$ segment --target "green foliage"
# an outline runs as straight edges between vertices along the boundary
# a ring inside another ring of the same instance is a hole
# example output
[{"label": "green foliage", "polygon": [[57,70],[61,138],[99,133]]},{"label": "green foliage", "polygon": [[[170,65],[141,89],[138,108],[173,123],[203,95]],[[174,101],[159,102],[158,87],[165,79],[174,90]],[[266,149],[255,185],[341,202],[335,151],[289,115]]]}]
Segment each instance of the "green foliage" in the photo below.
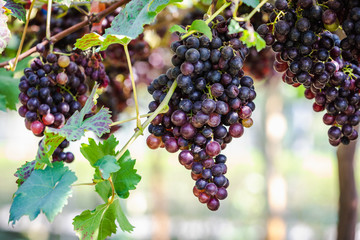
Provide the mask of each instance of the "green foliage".
[{"label": "green foliage", "polygon": [[120,166],[118,165],[115,157],[110,155],[107,155],[97,161],[94,165],[94,166],[98,167],[99,171],[100,171],[101,175],[104,179],[108,179],[110,177],[110,173],[112,173],[118,171],[120,168]]},{"label": "green foliage", "polygon": [[244,0],[243,3],[253,8],[256,8],[259,3],[259,0]]},{"label": "green foliage", "polygon": [[173,25],[169,30],[171,33],[176,32],[182,33],[186,33],[187,31],[180,26],[178,25]]},{"label": "green foliage", "polygon": [[6,8],[10,10],[11,10],[11,15],[24,22],[26,21],[26,11],[22,4],[14,2],[13,0],[6,0],[6,4],[3,6]]},{"label": "green foliage", "polygon": [[[136,189],[136,186],[141,179],[141,176],[136,173],[138,171],[134,167],[136,161],[131,158],[129,151],[126,151],[117,161],[116,165],[121,167],[116,171],[111,172],[110,175],[114,184],[115,190],[118,196],[122,198],[127,198],[129,195],[129,190],[133,190]],[[113,135],[102,143],[96,144],[94,140],[90,138],[89,140],[89,144],[82,144],[80,151],[83,155],[90,163],[93,167],[97,167],[97,162],[105,157],[109,158],[111,156],[115,157],[117,153],[115,151],[115,147],[117,146],[118,142]],[[100,181],[103,179],[98,171],[96,171],[94,178],[100,182],[96,184],[96,190],[105,201],[111,194],[111,187],[109,181]]]},{"label": "green foliage", "polygon": [[95,85],[89,97],[84,106],[79,113],[77,110],[68,120],[66,124],[60,129],[51,128],[47,128],[45,132],[54,133],[63,136],[68,140],[71,141],[79,140],[84,134],[86,130],[91,130],[99,137],[106,133],[107,133],[111,130],[109,126],[112,122],[110,112],[107,108],[103,108],[99,111],[93,116],[84,120],[84,116],[92,112],[92,108],[95,106],[94,102],[94,98],[97,87]]},{"label": "green foliage", "polygon": [[53,221],[55,217],[62,209],[67,202],[67,198],[71,195],[71,184],[77,180],[77,178],[74,173],[64,166],[64,163],[60,162],[55,162],[52,167],[48,166],[44,170],[40,169],[34,171],[30,176],[19,188],[15,193],[12,205],[11,204],[9,222],[15,224],[22,216],[27,215],[29,216],[30,220],[34,220],[38,216],[41,210],[45,214],[49,221]]},{"label": "green foliage", "polygon": [[105,133],[110,132],[111,116],[109,110],[105,108],[103,108],[97,113],[93,116],[84,120],[84,116],[89,113],[91,113],[91,110],[94,106],[94,98],[97,86],[95,86],[85,105],[80,112],[76,111],[69,119],[65,125],[60,129],[50,128],[46,128],[45,132],[45,136],[41,143],[40,143],[36,158],[39,163],[47,164],[53,166],[50,160],[52,155],[56,148],[60,145],[62,141],[66,139],[70,141],[78,140],[83,136],[85,131],[90,130],[94,132],[99,137]]},{"label": "green foliage", "polygon": [[0,110],[5,111],[6,111],[7,108],[11,110],[16,110],[16,104],[18,101],[18,96],[20,92],[18,88],[19,80],[18,78],[14,78],[12,72],[9,72],[2,68],[0,70],[1,81],[0,82]]},{"label": "green foliage", "polygon": [[137,171],[134,167],[136,160],[132,159],[131,158],[129,151],[126,151],[121,157],[118,161],[118,163],[120,166],[120,170],[114,173],[112,173],[113,183],[114,181],[115,190],[118,196],[122,198],[127,198],[129,195],[129,190],[134,190],[136,189],[136,185],[140,182],[141,178],[141,176],[136,173]]},{"label": "green foliage", "polygon": [[118,145],[119,141],[117,141],[113,134],[108,139],[103,141],[103,143],[96,144],[95,140],[91,138],[88,139],[89,143],[88,145],[83,143],[81,146],[80,150],[84,157],[89,161],[92,166],[100,159],[106,156],[107,155],[115,156],[118,154],[115,150],[116,146]]},{"label": "green foliage", "polygon": [[236,20],[232,19],[229,25],[229,34],[233,34],[235,33],[242,32],[242,34],[240,38],[240,40],[250,48],[251,47],[255,46],[257,51],[259,52],[261,50],[266,47],[266,43],[264,39],[255,31],[253,29],[249,30],[242,28]]},{"label": "green foliage", "polygon": [[[134,169],[135,160],[131,160],[130,154],[128,151],[116,162],[116,156],[118,153],[115,149],[119,142],[116,139],[112,134],[108,139],[97,145],[93,138],[89,138],[89,144],[82,144],[80,150],[83,155],[95,169],[94,180],[96,184],[95,189],[96,191],[104,201],[109,203],[98,206],[94,211],[85,211],[74,219],[74,223],[75,229],[81,239],[103,239],[116,232],[116,225],[114,227],[115,217],[123,231],[132,231],[133,227],[128,221],[121,209],[119,201],[118,199],[113,202],[108,202],[109,197],[112,196],[112,188],[108,178],[111,177],[116,193],[120,197],[129,197],[129,190],[132,190],[136,188],[136,184],[140,181],[141,177],[136,174],[136,169]],[[106,224],[101,223],[106,220]]]},{"label": "green foliage", "polygon": [[128,44],[131,40],[137,38],[143,31],[143,26],[146,24],[150,24],[154,21],[157,14],[161,12],[167,5],[177,2],[181,2],[181,0],[133,0],[127,4],[123,10],[115,17],[112,23],[111,27],[105,30],[105,34],[101,36],[97,34],[91,33],[91,35],[88,34],[77,40],[75,47],[84,50],[92,47],[101,45],[100,50],[105,50],[109,45],[118,43],[124,45]]},{"label": "green foliage", "polygon": [[16,181],[19,187],[27,179],[34,170],[34,169],[38,169],[42,167],[41,163],[40,165],[36,160],[32,160],[34,161],[27,162],[24,164],[19,168],[17,170],[14,175],[15,176],[18,178]]},{"label": "green foliage", "polygon": [[46,130],[44,134],[45,136],[40,143],[39,146],[36,157],[36,161],[41,164],[46,164],[50,166],[52,166],[51,159],[51,157],[55,150],[65,139],[65,137],[58,134],[53,133]]},{"label": "green foliage", "polygon": [[229,32],[227,33],[229,34],[233,34],[244,31],[245,30],[241,27],[240,26],[238,22],[235,20],[233,19],[232,18],[228,27]]},{"label": "green foliage", "polygon": [[78,235],[80,239],[84,240],[91,239],[102,240],[116,232],[116,225],[115,220],[117,221],[123,231],[131,232],[134,228],[129,222],[123,212],[120,205],[119,198],[111,203],[108,203],[97,206],[93,211],[86,210],[79,215],[75,217],[73,222],[74,228]]},{"label": "green foliage", "polygon": [[211,30],[207,23],[205,21],[201,20],[196,20],[194,21],[193,21],[188,31],[193,31],[200,32],[204,34],[211,40],[212,40],[212,35]]}]

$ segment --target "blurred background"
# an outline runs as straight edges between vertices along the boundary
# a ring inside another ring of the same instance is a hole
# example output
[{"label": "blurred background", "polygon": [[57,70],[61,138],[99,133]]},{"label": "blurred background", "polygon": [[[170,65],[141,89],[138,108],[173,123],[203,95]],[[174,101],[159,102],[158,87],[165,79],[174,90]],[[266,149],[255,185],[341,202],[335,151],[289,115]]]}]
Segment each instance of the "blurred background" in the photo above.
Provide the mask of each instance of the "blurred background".
[{"label": "blurred background", "polygon": [[[304,89],[292,87],[282,83],[281,76],[275,73],[271,67],[273,56],[269,50],[264,50],[258,55],[252,51],[245,67],[247,74],[251,74],[256,81],[255,86],[257,92],[256,109],[252,118],[255,124],[247,130],[240,139],[234,139],[223,152],[228,158],[227,164],[228,168],[227,177],[230,181],[228,192],[228,198],[222,201],[219,211],[212,212],[193,195],[192,191],[194,184],[189,171],[180,165],[176,154],[170,154],[163,149],[151,150],[146,147],[147,130],[145,136],[138,138],[129,150],[136,163],[135,167],[142,178],[136,190],[132,191],[128,199],[122,200],[123,208],[135,229],[131,234],[119,232],[109,239],[211,239],[238,240],[247,239],[293,240],[336,239],[336,230],[339,192],[336,156],[336,148],[329,145],[327,138],[328,127],[322,123],[322,114],[313,112],[312,103],[303,97]],[[42,213],[33,223],[25,216],[14,227],[8,224],[9,211],[13,194],[17,188],[16,179],[13,174],[24,162],[33,160],[37,149],[39,139],[25,128],[24,120],[14,111],[0,113],[0,240],[21,239],[41,240],[52,239],[64,240],[76,239],[71,220],[85,209],[93,209],[102,202],[94,190],[94,186],[81,186],[73,187],[73,193],[62,213],[58,215],[53,223],[49,223]],[[146,89],[146,85],[161,73],[165,72],[170,61],[171,53],[168,47],[170,42],[176,38],[167,31],[171,23],[182,23],[186,25],[196,18],[201,18],[211,1],[192,2],[188,1],[180,6],[168,8],[158,17],[154,27],[147,27],[141,39],[147,42],[147,50],[133,63],[138,84],[140,112],[146,114],[148,103],[152,100]],[[123,64],[111,69],[113,73],[110,77],[121,83],[122,94],[117,105],[116,120],[126,119],[134,116],[134,106],[131,96],[131,85],[126,70],[119,74],[119,68],[125,68]],[[97,138],[89,133],[80,141],[71,144],[68,150],[75,154],[75,161],[68,165],[77,175],[79,183],[92,182],[93,170],[81,154],[79,150],[81,143],[87,143],[87,137]],[[130,122],[123,125],[114,133],[122,146],[132,134],[136,122]],[[4,57],[11,57],[17,49],[20,35],[15,34]],[[36,34],[40,23],[36,21],[30,29],[28,47],[35,43],[32,37]],[[14,29],[18,29],[19,22],[13,21]],[[31,17],[38,20],[39,11]],[[355,172],[359,172],[359,166],[356,166]],[[358,152],[355,159],[359,159]]]}]

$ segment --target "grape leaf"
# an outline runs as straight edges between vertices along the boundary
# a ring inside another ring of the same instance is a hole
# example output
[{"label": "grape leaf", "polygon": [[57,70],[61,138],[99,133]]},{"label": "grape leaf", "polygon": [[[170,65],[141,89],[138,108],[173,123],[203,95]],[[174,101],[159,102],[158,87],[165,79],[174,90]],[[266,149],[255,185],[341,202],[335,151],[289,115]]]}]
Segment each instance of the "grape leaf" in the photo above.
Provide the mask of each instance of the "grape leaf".
[{"label": "grape leaf", "polygon": [[255,45],[256,49],[258,52],[265,48],[266,47],[266,43],[264,39],[256,32],[255,33],[255,40],[256,38]]},{"label": "grape leaf", "polygon": [[20,20],[24,22],[26,22],[26,11],[22,4],[14,2],[13,0],[6,0],[6,5],[5,3],[4,7],[10,10],[12,15]]},{"label": "grape leaf", "polygon": [[119,225],[123,232],[124,231],[129,232],[129,233],[133,231],[134,227],[134,226],[131,225],[124,213],[122,209],[120,204],[120,200],[118,199],[113,202],[114,208],[116,212],[116,218]]},{"label": "grape leaf", "polygon": [[36,161],[41,164],[46,164],[50,166],[52,166],[51,160],[50,160],[52,155],[56,149],[65,139],[65,137],[55,133],[49,132],[48,133],[47,128],[44,133],[45,136],[41,141],[39,145],[36,157]]},{"label": "grape leaf", "polygon": [[98,167],[99,170],[104,179],[108,179],[110,177],[110,173],[112,173],[118,171],[120,168],[120,166],[118,165],[115,157],[110,155],[107,155],[97,161],[94,165],[94,166]]},{"label": "grape leaf", "polygon": [[45,129],[48,132],[55,133],[65,137],[67,140],[72,141],[79,140],[83,136],[86,130],[91,130],[99,137],[106,133],[110,131],[110,126],[111,122],[112,124],[110,112],[107,108],[102,108],[93,116],[84,120],[84,116],[92,112],[91,109],[95,106],[94,101],[94,97],[97,87],[95,86],[90,95],[88,100],[86,101],[85,105],[80,112],[76,111],[68,120],[66,124],[60,129],[50,128]]},{"label": "grape leaf", "polygon": [[19,188],[15,193],[12,205],[11,204],[9,222],[16,223],[22,216],[27,215],[29,216],[30,220],[34,220],[38,216],[41,210],[45,214],[49,221],[53,221],[56,215],[61,212],[62,209],[67,202],[67,198],[71,195],[71,184],[77,180],[77,178],[74,173],[64,166],[64,163],[60,162],[54,162],[53,167],[47,166],[44,170],[40,169],[34,170],[30,176]]},{"label": "grape leaf", "polygon": [[91,33],[87,34],[86,34],[81,38],[77,39],[75,44],[75,48],[78,48],[82,50],[85,50],[91,47],[101,45],[104,40],[104,38],[100,35],[94,32]]},{"label": "grape leaf", "polygon": [[140,182],[141,178],[141,176],[136,173],[137,171],[134,167],[136,160],[131,159],[130,152],[126,151],[121,157],[118,161],[118,163],[120,166],[120,170],[116,172],[111,174],[116,192],[119,197],[123,198],[127,198],[129,195],[129,190],[133,190],[136,189],[136,185]]},{"label": "grape leaf", "polygon": [[122,210],[120,204],[119,199],[117,199],[111,203],[103,204],[98,206],[92,211],[86,210],[79,215],[75,217],[73,222],[74,228],[76,232],[80,239],[85,240],[102,240],[116,232],[116,225],[115,220],[117,221],[120,227],[124,231],[131,232],[134,228],[129,222]]},{"label": "grape leaf", "polygon": [[227,33],[229,34],[233,34],[244,31],[245,30],[241,27],[240,26],[238,22],[235,20],[233,19],[232,18],[228,27],[229,32]]},{"label": "grape leaf", "polygon": [[182,33],[186,33],[187,31],[180,26],[178,25],[173,25],[169,30],[171,33],[176,32]]},{"label": "grape leaf", "polygon": [[32,160],[34,161],[27,162],[24,164],[19,168],[17,170],[14,175],[14,176],[18,178],[16,181],[16,182],[18,185],[19,186],[25,182],[25,181],[35,169],[35,168],[37,169],[41,167],[41,163],[40,165],[36,160]]},{"label": "grape leaf", "polygon": [[211,40],[212,40],[212,35],[210,27],[206,23],[205,21],[201,20],[197,20],[193,21],[189,29],[187,30],[189,31],[196,30],[194,31],[200,32],[204,34]]},{"label": "grape leaf", "polygon": [[74,229],[80,239],[84,240],[88,239],[91,240],[95,239],[98,240],[102,240],[116,232],[116,228],[115,219],[116,217],[112,205],[102,204],[97,206],[95,210],[92,211],[88,210],[83,211],[80,215],[76,216],[73,220]]},{"label": "grape leaf", "polygon": [[244,0],[243,3],[253,8],[256,8],[259,3],[259,0]]},{"label": "grape leaf", "polygon": [[43,163],[52,166],[50,159],[51,156],[55,150],[61,143],[65,139],[72,141],[79,140],[84,134],[85,130],[90,130],[94,132],[99,137],[103,134],[110,131],[110,126],[111,122],[109,110],[105,108],[103,108],[97,113],[93,116],[84,120],[84,116],[90,112],[94,105],[94,98],[97,87],[96,85],[93,90],[81,111],[77,111],[70,117],[65,125],[60,129],[51,128],[47,127],[45,131],[45,137],[41,143],[39,144],[39,148],[37,154],[36,159],[39,163]]},{"label": "grape leaf", "polygon": [[92,166],[100,159],[108,155],[116,156],[118,154],[115,150],[116,146],[118,145],[119,141],[117,141],[113,134],[108,139],[103,141],[103,143],[96,144],[95,140],[91,138],[87,139],[89,140],[89,144],[85,144],[85,143],[81,144],[81,146],[80,151],[85,158],[89,161]]},{"label": "grape leaf", "polygon": [[255,46],[258,52],[259,51],[267,46],[265,42],[264,39],[262,39],[260,35],[252,29],[250,31],[245,29],[242,32],[242,37],[241,35],[240,39],[246,46],[250,48]]},{"label": "grape leaf", "polygon": [[[17,78],[13,78],[11,72],[11,76],[5,69],[1,68],[0,71],[1,80],[0,83],[0,96],[3,100],[0,101],[0,110],[5,111],[6,111],[7,108],[11,110],[16,110],[16,103],[18,102],[19,88],[18,90],[19,79]],[[5,102],[4,100],[5,97]]]}]

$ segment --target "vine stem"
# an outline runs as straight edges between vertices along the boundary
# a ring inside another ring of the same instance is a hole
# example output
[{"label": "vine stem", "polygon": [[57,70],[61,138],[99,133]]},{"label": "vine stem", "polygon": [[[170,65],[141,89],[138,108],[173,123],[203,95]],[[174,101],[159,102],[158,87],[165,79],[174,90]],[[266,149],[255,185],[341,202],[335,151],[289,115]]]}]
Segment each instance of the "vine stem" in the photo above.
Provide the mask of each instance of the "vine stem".
[{"label": "vine stem", "polygon": [[[99,22],[102,18],[110,14],[116,10],[119,7],[131,1],[129,0],[119,0],[113,4],[109,7],[102,11],[97,14],[94,14],[87,19],[74,25],[71,27],[53,36],[49,39],[46,39],[40,43],[45,46],[46,45],[50,42],[55,43],[69,35],[83,28],[84,27],[89,25],[95,22]],[[36,47],[33,47],[18,56],[18,61],[19,61],[29,56],[33,53],[36,52]],[[8,66],[11,62],[15,61],[15,57],[14,59],[0,63],[0,68],[2,68]],[[26,29],[24,29],[24,32],[26,32]]]},{"label": "vine stem", "polygon": [[128,45],[126,44],[125,43],[124,48],[127,60],[130,76],[133,90],[134,102],[135,100],[136,113],[137,127],[138,129],[142,129],[139,111],[138,99],[137,97],[136,86],[133,72],[131,60],[128,49]]},{"label": "vine stem", "polygon": [[108,200],[108,203],[109,205],[112,204],[115,198],[115,191],[114,184],[112,180],[111,175],[108,179],[109,182],[111,186],[112,192],[111,198]]},{"label": "vine stem", "polygon": [[[20,56],[24,42],[27,30],[30,18],[33,7],[36,1],[34,0],[33,0],[31,4],[29,9],[28,14],[24,28],[23,34],[21,40],[17,53],[15,59],[10,60],[9,63],[10,69],[11,71],[15,71],[18,61],[21,60],[19,56]],[[35,48],[36,50],[36,47]]]},{"label": "vine stem", "polygon": [[227,2],[225,3],[213,14],[205,21],[206,23],[207,24],[208,24],[218,15],[226,9],[224,8],[226,8],[231,5],[231,2]]},{"label": "vine stem", "polygon": [[[49,39],[51,38],[51,28],[50,30],[51,25],[51,21],[52,7],[52,0],[48,0],[47,13],[46,30],[46,38]],[[50,43],[50,52],[54,51],[53,50],[53,45],[54,44]]]},{"label": "vine stem", "polygon": [[[123,120],[115,122],[114,121],[111,125],[110,123],[110,127],[113,126],[117,125],[121,125],[121,124],[134,120],[138,119],[137,118],[137,116],[133,117]],[[148,117],[152,115],[152,113],[150,113],[146,114],[140,115],[140,118]]]},{"label": "vine stem", "polygon": [[[227,2],[223,4],[221,8],[220,8],[205,21],[206,24],[208,24],[218,15],[226,8],[231,4],[231,2]],[[181,39],[184,39],[192,34],[197,32],[196,30],[192,30],[190,31],[181,37]],[[210,7],[211,9],[211,6]]]},{"label": "vine stem", "polygon": [[[137,118],[136,116],[134,117],[133,117],[123,120],[115,122],[114,122],[108,126],[112,127],[110,126],[120,125],[127,122],[134,120],[138,119]],[[146,114],[140,115],[140,118],[143,118],[151,116],[154,113],[150,113]],[[169,108],[165,108],[165,110],[160,112],[161,113],[165,113],[168,109]]]},{"label": "vine stem", "polygon": [[236,16],[239,5],[238,3],[236,4],[235,11],[233,13],[233,19],[239,22],[246,22],[250,20],[257,11],[258,13],[258,10],[269,0],[264,0],[254,8],[250,13],[250,14],[245,17],[238,17]]},{"label": "vine stem", "polygon": [[130,139],[128,141],[119,152],[116,157],[116,158],[120,158],[125,152],[128,148],[136,139],[138,137],[141,135],[142,135],[144,129],[150,124],[153,119],[165,109],[168,108],[168,104],[177,86],[177,84],[176,79],[171,86],[169,90],[164,99],[158,107],[151,115],[142,125],[140,129],[137,129]]},{"label": "vine stem", "polygon": [[90,186],[98,184],[96,183],[80,183],[78,184],[73,184],[72,187],[79,186]]}]

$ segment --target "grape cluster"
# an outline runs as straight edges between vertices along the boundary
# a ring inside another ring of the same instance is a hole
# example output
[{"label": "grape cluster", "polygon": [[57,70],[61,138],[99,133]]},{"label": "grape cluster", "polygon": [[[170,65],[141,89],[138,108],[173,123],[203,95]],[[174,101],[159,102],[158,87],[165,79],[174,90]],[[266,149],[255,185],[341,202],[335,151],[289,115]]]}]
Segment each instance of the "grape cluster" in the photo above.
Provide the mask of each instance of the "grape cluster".
[{"label": "grape cluster", "polygon": [[337,17],[342,11],[342,4],[336,0],[313,6],[313,1],[303,0],[288,2],[284,0],[276,0],[274,6],[268,3],[263,6],[262,10],[269,15],[270,22],[259,26],[257,31],[277,55],[274,64],[275,71],[283,72],[283,81],[295,87],[302,85],[306,88],[305,97],[309,99],[314,99],[313,110],[317,112],[326,110],[323,120],[325,124],[333,126],[328,131],[330,145],[337,146],[341,143],[346,144],[357,138],[358,134],[354,128],[359,122],[360,111],[359,113],[360,102],[359,89],[355,80],[358,76],[358,66],[344,60],[342,56],[342,51],[339,37],[326,29],[334,30],[340,25]]},{"label": "grape cluster", "polygon": [[102,58],[101,54],[97,53],[91,54],[90,56],[86,54],[80,53],[73,53],[70,58],[71,60],[72,61],[79,65],[83,67],[85,75],[89,77],[89,79],[93,81],[98,83],[100,88],[106,88],[108,85],[110,80],[105,70],[105,66],[102,62]]},{"label": "grape cluster", "polygon": [[231,19],[227,20],[218,15],[210,25],[213,29],[213,38],[211,42],[207,36],[198,34],[192,35],[182,40],[173,42],[171,48],[175,54],[172,59],[173,67],[169,68],[166,73],[159,76],[148,87],[148,92],[152,95],[154,100],[149,105],[150,112],[154,111],[164,99],[170,86],[176,81],[178,86],[173,94],[169,103],[169,109],[166,113],[157,115],[149,126],[150,134],[147,139],[147,144],[152,150],[162,146],[169,152],[174,153],[180,150],[178,157],[180,163],[190,170],[192,178],[196,181],[193,191],[194,195],[211,210],[217,210],[220,205],[219,200],[226,199],[229,182],[224,175],[227,171],[226,163],[227,157],[220,153],[233,138],[242,137],[245,128],[252,126],[251,115],[255,108],[253,101],[256,96],[252,78],[245,76],[242,70],[244,60],[248,53],[248,49],[239,39],[242,33],[228,34],[228,25]]},{"label": "grape cluster", "polygon": [[343,29],[347,36],[343,39],[342,40],[340,45],[342,50],[343,50],[342,55],[344,59],[349,61],[353,60],[360,61],[360,3],[359,3],[355,1],[349,1],[349,13],[346,19],[342,24],[342,29]]},{"label": "grape cluster", "polygon": [[[86,94],[88,89],[85,83],[85,79],[84,69],[76,63],[70,60],[68,56],[62,55],[58,55],[51,53],[44,55],[45,49],[43,45],[37,44],[37,50],[41,56],[33,60],[30,68],[25,68],[19,84],[20,93],[19,98],[22,105],[18,110],[20,116],[25,118],[25,127],[32,131],[34,135],[41,137],[44,132],[45,126],[56,128],[61,128],[75,111],[80,111],[88,98]],[[65,139],[56,150],[53,155],[53,161],[59,160],[69,162],[74,161],[74,156],[71,152],[65,153],[63,151],[70,143]]]}]

